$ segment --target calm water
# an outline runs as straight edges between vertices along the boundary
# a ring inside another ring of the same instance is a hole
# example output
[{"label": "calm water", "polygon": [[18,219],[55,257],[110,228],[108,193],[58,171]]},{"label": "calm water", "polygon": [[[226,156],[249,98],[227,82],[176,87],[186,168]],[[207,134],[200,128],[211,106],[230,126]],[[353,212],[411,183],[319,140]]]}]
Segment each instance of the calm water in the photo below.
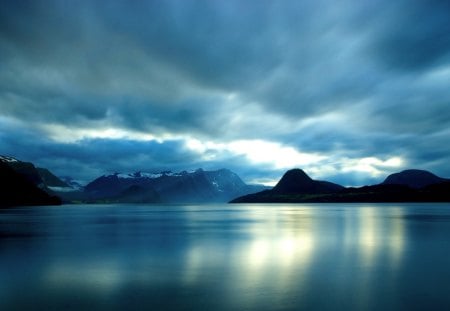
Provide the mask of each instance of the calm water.
[{"label": "calm water", "polygon": [[249,205],[173,206],[116,205],[112,206],[90,205],[31,208],[0,211],[0,310],[204,310],[450,310],[450,204],[300,204],[296,205]]}]

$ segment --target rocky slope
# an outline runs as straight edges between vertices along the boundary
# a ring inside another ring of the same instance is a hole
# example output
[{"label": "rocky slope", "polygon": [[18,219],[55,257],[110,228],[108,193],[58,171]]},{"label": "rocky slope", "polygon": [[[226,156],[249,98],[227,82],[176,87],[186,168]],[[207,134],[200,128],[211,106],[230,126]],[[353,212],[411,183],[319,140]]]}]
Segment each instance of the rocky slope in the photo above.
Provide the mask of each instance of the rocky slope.
[{"label": "rocky slope", "polygon": [[[22,165],[17,160],[11,161],[3,156],[0,160],[0,207],[4,208],[8,207],[30,205],[28,206],[41,205],[56,205],[61,204],[61,200],[57,197],[51,195],[38,186],[43,183],[42,182],[39,175],[34,175],[35,167],[30,163]],[[20,169],[15,169],[18,164]]]}]

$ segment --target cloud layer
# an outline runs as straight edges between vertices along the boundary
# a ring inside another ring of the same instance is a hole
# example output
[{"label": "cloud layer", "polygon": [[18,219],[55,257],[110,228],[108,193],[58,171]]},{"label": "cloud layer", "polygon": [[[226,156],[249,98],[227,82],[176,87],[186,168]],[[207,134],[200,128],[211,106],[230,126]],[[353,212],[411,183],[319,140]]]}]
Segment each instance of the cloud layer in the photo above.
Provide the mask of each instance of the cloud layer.
[{"label": "cloud layer", "polygon": [[289,166],[300,166],[313,176],[351,185],[380,181],[381,175],[409,167],[429,169],[444,176],[449,176],[450,100],[450,6],[448,1],[342,1],[337,5],[332,1],[155,1],[123,1],[2,1],[0,5],[0,151],[49,167],[57,173],[85,179],[113,170],[151,169],[168,168],[176,169],[229,167],[249,181],[276,179]]}]

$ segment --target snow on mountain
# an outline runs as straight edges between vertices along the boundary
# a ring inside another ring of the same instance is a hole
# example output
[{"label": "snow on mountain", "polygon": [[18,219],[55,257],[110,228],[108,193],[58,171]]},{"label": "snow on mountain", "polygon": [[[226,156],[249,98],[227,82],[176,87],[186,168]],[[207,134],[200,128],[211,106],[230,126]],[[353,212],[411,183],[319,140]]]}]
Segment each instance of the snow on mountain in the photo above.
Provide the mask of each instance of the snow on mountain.
[{"label": "snow on mountain", "polygon": [[197,170],[176,172],[169,171],[155,172],[116,173],[99,177],[86,185],[85,190],[86,194],[92,199],[105,199],[112,198],[116,200],[123,197],[125,193],[128,198],[137,196],[142,197],[145,193],[149,193],[153,191],[158,194],[159,199],[164,202],[175,203],[184,202],[227,202],[233,198],[245,194],[258,191],[255,187],[247,185],[240,179],[238,175],[226,169],[214,171],[206,171],[202,169]]},{"label": "snow on mountain", "polygon": [[8,163],[19,162],[18,160],[12,157],[6,156],[4,156],[0,155],[0,161]]},{"label": "snow on mountain", "polygon": [[142,178],[155,179],[159,178],[163,176],[177,177],[186,175],[187,174],[191,174],[195,172],[195,171],[190,172],[184,171],[177,173],[176,173],[169,171],[162,171],[164,172],[154,173],[143,172],[127,173],[117,173],[106,175],[102,175],[105,177],[110,177],[115,176],[119,178],[126,179],[137,179]]},{"label": "snow on mountain", "polygon": [[163,174],[159,173],[140,173],[142,177],[150,178],[151,179],[155,179],[163,176]]}]

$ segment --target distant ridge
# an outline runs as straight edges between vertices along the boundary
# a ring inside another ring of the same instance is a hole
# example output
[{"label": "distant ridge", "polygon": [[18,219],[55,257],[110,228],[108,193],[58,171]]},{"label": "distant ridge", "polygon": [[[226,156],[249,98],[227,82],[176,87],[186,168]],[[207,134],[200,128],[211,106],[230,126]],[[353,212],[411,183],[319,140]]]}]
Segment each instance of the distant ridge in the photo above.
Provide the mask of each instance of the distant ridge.
[{"label": "distant ridge", "polygon": [[265,186],[246,185],[238,175],[227,169],[221,169],[213,171],[206,171],[202,169],[198,169],[194,171],[184,171],[177,173],[167,171],[156,173],[151,173],[139,172],[128,174],[117,173],[110,175],[105,175],[98,178],[87,184],[84,189],[83,200],[89,202],[97,202],[112,203],[116,202],[167,203],[225,203],[235,197],[259,191],[267,188]]},{"label": "distant ridge", "polygon": [[66,187],[70,187],[69,185],[56,176],[46,168],[39,168],[38,166],[37,171],[42,180],[47,187],[59,187],[63,188]]},{"label": "distant ridge", "polygon": [[231,201],[231,203],[266,203],[299,201],[306,199],[311,199],[318,195],[330,194],[341,191],[345,187],[331,182],[314,180],[306,174],[303,170],[297,168],[287,171],[272,190],[268,190],[257,193],[251,194],[237,198]]},{"label": "distant ridge", "polygon": [[35,167],[33,163],[21,161],[9,156],[0,156],[0,207],[9,207],[23,205],[41,205],[60,204],[61,200],[55,194],[62,198],[64,202],[81,203],[217,203],[225,202],[238,203],[290,203],[315,202],[450,202],[450,179],[440,177],[428,171],[417,169],[410,169],[389,175],[379,184],[361,187],[345,187],[328,181],[314,180],[301,169],[297,168],[286,171],[273,189],[259,185],[246,185],[238,175],[227,169],[208,171],[201,169],[176,173],[169,171],[154,173],[139,172],[128,174],[115,173],[110,175],[104,175],[83,186],[68,177],[62,180],[46,169]]},{"label": "distant ridge", "polygon": [[410,170],[405,170],[400,172],[389,175],[381,184],[393,184],[404,185],[408,186],[412,188],[418,189],[435,184],[443,182],[450,181],[450,180],[443,178],[439,177],[432,173],[424,170],[412,169],[408,169]]},{"label": "distant ridge", "polygon": [[229,203],[291,203],[314,202],[416,202],[450,202],[450,180],[439,177],[430,172],[422,170],[407,170],[397,173],[388,176],[381,184],[356,188],[352,187],[346,188],[336,184],[324,181],[316,181],[310,178],[305,172],[300,169],[294,169],[286,172],[275,187],[273,189],[243,196],[234,199]]}]

